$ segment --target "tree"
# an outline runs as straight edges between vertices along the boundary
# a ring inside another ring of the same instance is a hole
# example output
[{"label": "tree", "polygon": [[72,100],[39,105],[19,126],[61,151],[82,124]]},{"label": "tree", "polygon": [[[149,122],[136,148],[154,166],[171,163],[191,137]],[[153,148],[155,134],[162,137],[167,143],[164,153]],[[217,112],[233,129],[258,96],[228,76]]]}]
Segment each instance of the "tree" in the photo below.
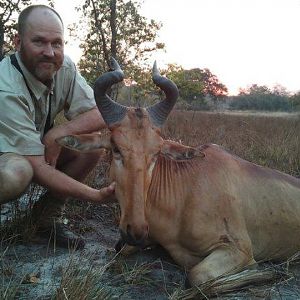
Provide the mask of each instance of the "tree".
[{"label": "tree", "polygon": [[230,105],[231,109],[250,110],[276,111],[290,111],[292,108],[289,99],[288,93],[284,87],[277,85],[272,89],[271,89],[264,85],[253,84],[245,89],[240,89],[239,95],[231,98],[233,99]]},{"label": "tree", "polygon": [[204,69],[196,68],[189,70],[185,70],[181,67],[176,65],[168,65],[167,71],[168,75],[177,85],[179,89],[180,95],[182,99],[194,107],[196,106],[199,108],[207,108],[207,99],[209,98],[215,102],[220,99],[223,99],[227,94],[227,88],[224,84],[220,83],[218,79],[215,75],[211,73],[209,69]]},{"label": "tree", "polygon": [[300,111],[300,91],[294,94],[289,98],[292,106],[293,110],[298,111]]},{"label": "tree", "polygon": [[83,50],[83,55],[79,63],[79,68],[83,76],[92,84],[101,73],[107,70],[111,56],[115,57],[129,76],[134,80],[141,75],[141,64],[148,59],[148,54],[155,50],[164,48],[164,44],[155,42],[158,30],[161,28],[161,24],[157,23],[153,20],[148,22],[146,18],[140,15],[138,11],[140,7],[140,1],[135,0],[131,1],[121,0],[85,0],[84,5],[78,8],[86,18],[88,31],[85,39],[81,46]]},{"label": "tree", "polygon": [[211,97],[213,101],[216,101],[222,99],[228,94],[228,90],[226,86],[220,82],[216,75],[212,74],[208,68],[203,69],[205,70],[198,69],[201,70],[202,80],[204,84],[204,87],[203,94]]},{"label": "tree", "polygon": [[279,84],[276,84],[273,88],[273,90],[272,88],[274,94],[285,97],[289,97],[290,96],[290,92],[287,89],[287,88]]},{"label": "tree", "polygon": [[6,53],[11,49],[12,42],[12,36],[11,32],[15,30],[16,24],[16,19],[13,18],[14,14],[20,11],[20,4],[29,4],[30,2],[31,1],[12,0],[8,0],[6,1],[0,2],[0,60],[2,60]]},{"label": "tree", "polygon": [[169,64],[167,71],[168,77],[174,81],[177,85],[178,89],[179,89],[181,98],[185,100],[186,102],[190,103],[199,97],[203,98],[204,84],[202,80],[201,73],[199,69],[185,70],[180,66],[173,64]]},{"label": "tree", "polygon": [[271,91],[268,87],[264,85],[253,84],[248,87],[240,90],[239,95],[266,95],[271,93]]}]

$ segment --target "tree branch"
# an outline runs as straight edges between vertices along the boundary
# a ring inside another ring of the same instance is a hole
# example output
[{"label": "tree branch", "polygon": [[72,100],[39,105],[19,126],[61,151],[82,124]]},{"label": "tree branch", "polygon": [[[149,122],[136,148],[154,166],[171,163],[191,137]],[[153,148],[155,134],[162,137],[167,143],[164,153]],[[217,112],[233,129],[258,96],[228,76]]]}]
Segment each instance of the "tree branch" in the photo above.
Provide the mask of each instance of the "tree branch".
[{"label": "tree branch", "polygon": [[92,0],[92,4],[94,13],[94,18],[96,26],[96,28],[100,31],[100,35],[99,38],[102,42],[102,46],[105,60],[108,66],[110,67],[110,61],[109,52],[107,48],[106,40],[105,39],[105,35],[102,26],[102,20],[98,18],[97,14],[96,5],[95,7],[95,2],[96,1]]},{"label": "tree branch", "polygon": [[114,58],[118,58],[116,56],[117,52],[116,45],[117,45],[116,40],[117,36],[116,25],[116,0],[111,0],[110,3],[110,12],[111,10],[110,18],[111,36],[111,53]]}]

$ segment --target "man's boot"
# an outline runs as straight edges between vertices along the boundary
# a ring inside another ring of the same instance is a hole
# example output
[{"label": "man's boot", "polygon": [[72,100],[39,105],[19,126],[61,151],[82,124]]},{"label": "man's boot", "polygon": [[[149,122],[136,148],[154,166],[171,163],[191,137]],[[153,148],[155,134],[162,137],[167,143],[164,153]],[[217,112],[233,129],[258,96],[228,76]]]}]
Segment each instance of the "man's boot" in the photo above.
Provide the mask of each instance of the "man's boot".
[{"label": "man's boot", "polygon": [[62,215],[65,205],[65,200],[60,199],[52,195],[47,191],[34,205],[32,211],[32,219],[33,223],[36,227],[37,234],[42,237],[44,237],[52,240],[55,245],[66,248],[71,248],[80,249],[84,248],[85,244],[84,240],[81,236],[74,233],[63,223],[63,219]]}]

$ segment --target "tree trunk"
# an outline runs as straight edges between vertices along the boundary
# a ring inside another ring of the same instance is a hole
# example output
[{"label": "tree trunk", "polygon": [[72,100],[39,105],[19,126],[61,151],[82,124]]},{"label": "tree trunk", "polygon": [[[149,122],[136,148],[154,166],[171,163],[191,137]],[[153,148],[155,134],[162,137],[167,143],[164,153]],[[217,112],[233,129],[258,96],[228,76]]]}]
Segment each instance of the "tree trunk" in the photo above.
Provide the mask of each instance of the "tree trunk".
[{"label": "tree trunk", "polygon": [[[105,36],[102,26],[102,21],[100,17],[99,19],[99,15],[95,4],[95,0],[93,0],[91,1],[93,8],[94,16],[94,20],[99,33],[98,32],[99,38],[99,39],[102,43],[102,48],[105,60],[107,64],[107,66],[110,66],[109,52],[108,51]],[[105,67],[104,68],[105,70]]]},{"label": "tree trunk", "polygon": [[111,34],[111,56],[117,59],[116,39],[117,39],[116,21],[116,0],[111,0],[110,3],[111,16],[110,20]]},{"label": "tree trunk", "polygon": [[4,57],[4,26],[3,28],[2,24],[0,24],[0,62]]}]

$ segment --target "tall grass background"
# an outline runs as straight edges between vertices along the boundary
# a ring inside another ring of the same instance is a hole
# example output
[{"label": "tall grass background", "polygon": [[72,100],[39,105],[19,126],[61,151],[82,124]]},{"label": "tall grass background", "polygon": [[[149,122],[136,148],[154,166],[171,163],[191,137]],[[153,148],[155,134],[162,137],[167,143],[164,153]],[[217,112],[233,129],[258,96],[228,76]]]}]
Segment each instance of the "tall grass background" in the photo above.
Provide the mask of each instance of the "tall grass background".
[{"label": "tall grass background", "polygon": [[187,145],[194,146],[209,143],[214,143],[220,145],[234,154],[254,163],[273,168],[297,177],[300,177],[300,114],[248,114],[216,113],[189,111],[173,111],[163,130],[164,137],[175,140]]}]

